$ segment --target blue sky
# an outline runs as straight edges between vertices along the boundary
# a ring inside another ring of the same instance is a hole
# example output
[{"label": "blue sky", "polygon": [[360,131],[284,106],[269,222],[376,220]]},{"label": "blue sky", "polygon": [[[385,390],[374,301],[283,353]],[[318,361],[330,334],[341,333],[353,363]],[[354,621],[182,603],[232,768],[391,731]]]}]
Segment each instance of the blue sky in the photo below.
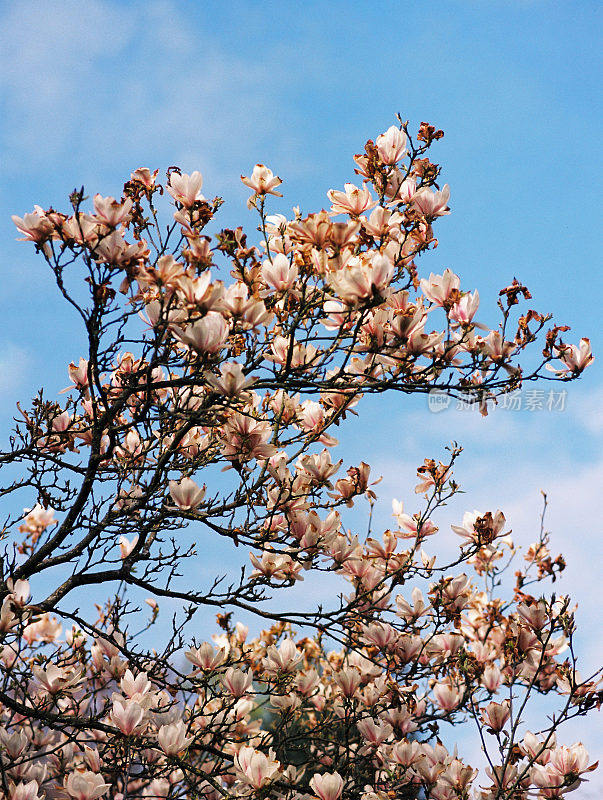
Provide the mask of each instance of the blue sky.
[{"label": "blue sky", "polygon": [[[428,272],[450,267],[461,275],[464,288],[480,288],[483,320],[493,322],[496,291],[516,275],[531,288],[534,306],[571,325],[575,340],[586,334],[601,354],[600,201],[600,3],[539,0],[457,0],[372,3],[352,2],[113,2],[98,0],[21,2],[0,2],[0,272],[0,414],[6,431],[17,398],[27,398],[42,383],[53,393],[67,384],[65,364],[82,354],[76,322],[59,303],[43,264],[28,246],[17,242],[9,214],[29,211],[35,203],[65,208],[67,193],[83,183],[91,193],[117,194],[131,170],[139,166],[164,169],[172,164],[204,172],[206,194],[224,196],[223,225],[256,225],[244,206],[248,193],[238,179],[260,160],[283,178],[285,197],[273,206],[287,214],[295,204],[308,212],[327,205],[326,191],[353,177],[352,155],[392,123],[398,111],[415,126],[424,119],[446,130],[434,153],[451,188],[453,213],[438,223],[439,248],[423,262]],[[503,508],[519,543],[535,539],[542,487],[549,493],[553,543],[568,556],[568,572],[559,588],[579,599],[584,671],[602,661],[603,649],[596,641],[600,603],[602,379],[598,361],[579,384],[569,386],[565,411],[498,411],[486,420],[453,409],[430,415],[423,400],[375,400],[340,435],[347,460],[367,459],[383,477],[377,521],[388,526],[391,497],[413,501],[414,469],[426,456],[438,456],[453,437],[466,447],[458,474],[467,493],[442,517],[442,531],[466,509]],[[445,533],[442,548],[453,540]]]}]

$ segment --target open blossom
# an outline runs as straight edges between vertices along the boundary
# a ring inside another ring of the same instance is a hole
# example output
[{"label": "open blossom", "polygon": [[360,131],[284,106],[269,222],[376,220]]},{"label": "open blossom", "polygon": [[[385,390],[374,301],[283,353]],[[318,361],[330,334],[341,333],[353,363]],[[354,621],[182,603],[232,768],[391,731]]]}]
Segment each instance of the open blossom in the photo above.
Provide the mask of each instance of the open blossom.
[{"label": "open blossom", "polygon": [[222,678],[222,682],[224,686],[233,697],[242,697],[248,693],[252,686],[253,677],[251,673],[231,667],[229,667]]},{"label": "open blossom", "polygon": [[24,234],[23,241],[31,241],[37,244],[40,244],[48,240],[52,236],[54,229],[53,223],[47,217],[45,213],[41,207],[36,205],[33,212],[25,214],[22,218],[12,214],[12,221],[20,232]]},{"label": "open blossom", "polygon": [[204,377],[207,383],[216,391],[229,397],[235,397],[254,382],[252,378],[244,374],[242,366],[239,363],[227,362],[220,365],[220,378],[210,372],[206,372]]},{"label": "open blossom", "polygon": [[71,689],[79,683],[83,677],[81,671],[71,667],[60,667],[50,663],[46,669],[33,665],[32,670],[36,685],[51,695]]},{"label": "open blossom", "polygon": [[504,514],[499,509],[494,515],[490,512],[483,514],[477,510],[471,512],[464,512],[462,525],[451,525],[452,530],[468,542],[472,542],[482,544],[488,544],[498,538],[502,533],[506,522]]},{"label": "open blossom", "polygon": [[175,328],[174,332],[178,339],[199,352],[212,354],[216,353],[222,348],[228,337],[229,329],[228,323],[220,313],[210,310],[204,317],[188,325],[184,328]]},{"label": "open blossom", "polygon": [[143,721],[144,717],[144,710],[140,704],[131,699],[125,700],[116,699],[113,704],[113,708],[111,714],[111,720],[119,729],[126,736],[130,735],[137,730]]},{"label": "open blossom", "polygon": [[280,769],[280,763],[274,758],[272,751],[268,757],[260,751],[248,746],[243,746],[236,754],[234,758],[234,767],[236,772],[245,783],[255,789],[260,789],[278,776]]},{"label": "open blossom", "polygon": [[447,183],[442,189],[432,192],[430,188],[424,187],[416,191],[412,199],[413,206],[424,216],[430,218],[449,214],[448,202],[450,197],[450,189]]},{"label": "open blossom", "polygon": [[186,477],[178,481],[169,481],[170,495],[180,510],[191,510],[199,506],[203,500],[206,490],[205,486],[200,488],[190,477]]},{"label": "open blossom", "polygon": [[113,197],[103,197],[99,194],[95,194],[93,201],[97,219],[106,226],[114,228],[129,221],[131,216],[132,202],[128,197],[122,204]]},{"label": "open blossom", "polygon": [[34,779],[25,783],[20,783],[10,789],[9,800],[42,800],[45,795],[39,794],[40,790],[38,782]]},{"label": "open blossom", "polygon": [[358,216],[369,209],[373,208],[378,204],[372,198],[367,188],[359,188],[351,183],[344,184],[344,191],[333,190],[329,190],[327,194],[332,203],[331,210],[333,214],[347,213],[354,216]]},{"label": "open blossom", "polygon": [[131,182],[142,184],[148,191],[154,188],[158,170],[155,170],[152,174],[149,168],[145,167],[143,168],[139,168],[132,172],[130,178]]},{"label": "open blossom", "polygon": [[342,794],[344,783],[340,774],[336,772],[334,773],[320,774],[316,773],[309,782],[312,789],[321,800],[339,800]]},{"label": "open blossom", "polygon": [[222,429],[221,436],[223,456],[239,461],[248,461],[252,459],[267,459],[276,452],[276,447],[269,442],[272,435],[272,430],[269,422],[257,420],[251,416],[236,412],[228,420]]},{"label": "open blossom", "polygon": [[222,665],[226,659],[227,654],[224,648],[220,648],[216,651],[212,645],[208,642],[204,642],[200,647],[189,650],[185,654],[186,659],[195,666],[205,670],[211,671]]},{"label": "open blossom", "polygon": [[171,724],[161,726],[158,733],[158,742],[162,750],[169,756],[175,756],[186,748],[193,741],[193,737],[186,737],[186,727],[183,721],[179,721]]},{"label": "open blossom", "polygon": [[406,151],[406,142],[407,138],[405,133],[395,126],[390,126],[386,132],[378,136],[375,143],[382,162],[386,165],[393,165],[405,155]]},{"label": "open blossom", "polygon": [[107,790],[111,788],[110,784],[105,783],[103,777],[99,774],[90,771],[78,772],[70,772],[65,782],[64,786],[69,796],[75,800],[95,800],[105,795]]},{"label": "open blossom", "polygon": [[272,261],[267,260],[263,262],[262,269],[262,277],[268,287],[278,292],[286,291],[292,288],[296,281],[298,276],[298,269],[295,264],[291,264],[288,258],[284,254],[278,253],[273,257]]},{"label": "open blossom", "polygon": [[270,195],[283,196],[280,192],[274,190],[282,183],[281,179],[274,175],[269,168],[262,164],[256,164],[253,169],[251,177],[240,176],[244,184],[253,190],[256,195]]},{"label": "open blossom", "polygon": [[332,286],[342,300],[348,303],[356,303],[364,299],[369,298],[376,294],[384,296],[394,276],[395,270],[391,261],[384,256],[376,255],[369,262],[358,259],[351,259],[345,268],[331,275],[329,279]]},{"label": "open blossom", "polygon": [[458,707],[462,699],[463,693],[460,689],[450,683],[437,683],[434,687],[433,692],[437,703],[444,711],[449,712]]},{"label": "open blossom", "polygon": [[265,668],[270,673],[287,673],[293,671],[301,661],[303,656],[298,650],[292,639],[286,639],[281,642],[278,648],[272,644],[267,651],[267,658],[265,661]]},{"label": "open blossom", "polygon": [[491,733],[496,733],[501,731],[504,727],[510,716],[510,705],[508,701],[500,703],[491,702],[483,711],[482,718],[483,722]]},{"label": "open blossom", "polygon": [[189,175],[185,173],[179,174],[176,172],[171,172],[169,185],[167,187],[167,191],[175,200],[179,202],[187,208],[191,207],[198,201],[206,200],[200,191],[203,184],[203,178],[200,172],[195,171]]},{"label": "open blossom", "polygon": [[450,311],[450,319],[461,324],[470,324],[478,309],[479,305],[479,294],[477,290],[474,292],[463,295],[452,307]]},{"label": "open blossom", "polygon": [[548,364],[546,365],[549,370],[560,376],[571,373],[578,374],[581,372],[594,361],[594,356],[591,349],[590,340],[587,338],[582,338],[579,345],[566,345],[556,348],[557,356],[566,367],[562,369],[558,369]]},{"label": "open blossom", "polygon": [[429,279],[420,279],[420,285],[421,289],[425,295],[430,301],[439,306],[444,306],[451,296],[459,291],[460,287],[460,278],[454,273],[450,269],[446,269],[442,275],[438,275],[430,273]]}]

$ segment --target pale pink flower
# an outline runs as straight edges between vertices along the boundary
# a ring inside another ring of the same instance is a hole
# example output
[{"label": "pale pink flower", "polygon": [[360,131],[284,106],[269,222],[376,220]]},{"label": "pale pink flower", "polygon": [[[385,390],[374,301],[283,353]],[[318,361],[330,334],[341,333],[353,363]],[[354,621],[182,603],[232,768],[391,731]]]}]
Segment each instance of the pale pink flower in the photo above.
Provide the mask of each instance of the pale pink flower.
[{"label": "pale pink flower", "polygon": [[430,272],[429,279],[420,279],[420,287],[424,294],[430,301],[439,306],[443,306],[454,291],[460,290],[460,278],[454,273],[450,269],[446,269],[443,275],[438,275]]},{"label": "pale pink flower", "polygon": [[438,705],[446,712],[449,712],[457,708],[462,699],[463,693],[456,687],[448,683],[437,683],[434,687],[433,692]]},{"label": "pale pink flower", "polygon": [[581,372],[594,361],[594,356],[591,349],[590,340],[587,338],[582,338],[579,345],[565,345],[556,347],[557,356],[564,364],[566,368],[559,370],[549,364],[546,365],[547,369],[554,372],[559,376],[569,374],[567,373],[578,374]]},{"label": "pale pink flower", "polygon": [[239,778],[255,789],[259,789],[278,776],[280,767],[280,763],[273,758],[273,754],[271,750],[268,756],[252,747],[244,746],[235,754],[234,761],[234,768]]},{"label": "pale pink flower", "polygon": [[124,559],[131,554],[138,541],[138,535],[135,535],[131,541],[123,535],[119,537],[120,557]]},{"label": "pale pink flower", "polygon": [[60,667],[50,663],[45,669],[34,664],[32,668],[33,677],[37,685],[50,695],[67,690],[77,685],[82,679],[82,673],[78,670],[72,667]]},{"label": "pale pink flower", "polygon": [[132,172],[130,177],[131,181],[142,184],[148,191],[154,187],[157,174],[157,169],[152,174],[149,168],[145,167],[146,168],[139,168]]},{"label": "pale pink flower", "polygon": [[492,702],[482,711],[482,719],[490,733],[498,733],[503,729],[510,716],[510,705],[508,700],[501,703]]},{"label": "pale pink flower", "polygon": [[210,310],[204,317],[183,328],[174,328],[175,334],[180,341],[188,345],[199,352],[212,354],[216,353],[222,348],[228,337],[229,329],[228,323],[220,313]]},{"label": "pale pink flower", "polygon": [[152,690],[152,685],[146,672],[141,672],[135,677],[130,669],[127,669],[120,682],[120,688],[128,697],[132,697],[137,694],[142,696],[147,694]]},{"label": "pale pink flower", "polygon": [[450,312],[450,319],[462,324],[470,324],[479,306],[479,292],[477,291],[463,295],[460,300],[455,303]]},{"label": "pale pink flower", "polygon": [[244,374],[242,366],[239,363],[227,362],[220,365],[220,378],[210,372],[205,372],[204,377],[208,385],[221,394],[230,397],[234,397],[238,395],[253,383],[254,379],[249,377]]},{"label": "pale pink flower", "polygon": [[119,729],[124,735],[129,736],[139,728],[144,718],[144,710],[136,701],[116,698],[113,704],[113,708],[111,714],[111,720]]},{"label": "pale pink flower", "polygon": [[188,511],[197,508],[203,500],[206,490],[206,486],[200,487],[190,477],[185,477],[178,481],[169,481],[170,495],[180,510]]},{"label": "pale pink flower", "polygon": [[54,227],[51,221],[47,217],[45,213],[41,207],[36,205],[33,212],[25,214],[23,218],[13,215],[12,220],[20,233],[24,234],[22,241],[31,241],[40,244],[50,239],[54,231]]},{"label": "pale pink flower", "polygon": [[[497,510],[495,514],[482,514],[478,509],[471,512],[464,512],[462,523],[461,525],[451,525],[451,530],[468,542],[481,543],[489,543],[500,537],[503,532],[506,520],[502,511]],[[479,519],[482,523],[477,523]]]},{"label": "pale pink flower", "polygon": [[93,201],[97,219],[102,223],[108,227],[114,228],[122,224],[126,224],[131,218],[132,200],[128,197],[122,204],[113,197],[103,197],[99,194],[95,194]]},{"label": "pale pink flower", "polygon": [[201,646],[190,650],[185,653],[185,657],[194,665],[208,671],[212,671],[222,665],[226,659],[227,655],[225,648],[220,648],[216,651],[212,645],[208,642],[204,642]]},{"label": "pale pink flower", "polygon": [[29,581],[25,579],[18,579],[14,582],[13,578],[8,578],[6,582],[10,595],[11,600],[16,606],[23,607],[25,606],[31,594]]},{"label": "pale pink flower", "polygon": [[272,262],[266,259],[262,265],[262,278],[268,287],[278,292],[287,291],[293,287],[298,277],[298,269],[295,263],[291,264],[289,260],[284,254],[278,253],[273,257]]},{"label": "pale pink flower", "polygon": [[99,774],[88,771],[83,772],[74,772],[70,773],[64,783],[64,787],[70,796],[76,800],[95,800],[106,794],[107,790],[111,788],[110,784],[105,784],[103,777]]},{"label": "pale pink flower", "polygon": [[251,177],[241,176],[242,182],[251,189],[257,195],[268,195],[283,196],[280,192],[275,191],[276,187],[282,184],[282,180],[278,177],[273,175],[272,171],[263,164],[256,164],[253,169]]},{"label": "pale pink flower", "polygon": [[310,786],[312,789],[321,800],[339,800],[342,794],[344,785],[343,780],[340,774],[336,772],[323,774],[315,773],[310,782]]},{"label": "pale pink flower", "polygon": [[360,189],[351,183],[344,183],[344,191],[330,190],[326,193],[332,203],[331,210],[333,214],[347,213],[354,216],[358,216],[364,212],[376,206],[377,202],[373,200],[368,189],[364,187]]},{"label": "pale pink flower", "polygon": [[88,387],[88,360],[80,357],[77,367],[72,361],[69,365],[68,370],[69,377],[73,382],[77,388],[82,389]]},{"label": "pale pink flower", "polygon": [[162,750],[169,756],[175,756],[186,748],[193,741],[194,737],[186,737],[186,727],[183,720],[174,723],[161,726],[158,732],[158,742]]},{"label": "pale pink flower", "polygon": [[303,654],[298,650],[292,639],[286,639],[281,642],[278,648],[272,644],[267,650],[267,658],[264,662],[265,669],[270,673],[274,674],[281,673],[288,673],[294,671],[297,666],[303,658]]},{"label": "pale pink flower", "polygon": [[427,187],[423,187],[416,191],[412,199],[413,205],[423,216],[430,218],[449,214],[448,202],[450,197],[450,188],[446,183],[441,190],[437,190],[433,192]]},{"label": "pale pink flower", "polygon": [[268,420],[260,421],[247,414],[235,412],[223,426],[220,437],[222,454],[229,459],[239,461],[248,461],[252,459],[265,459],[271,457],[276,451],[276,447],[269,442],[272,436],[272,429]]},{"label": "pale pink flower", "polygon": [[5,750],[7,754],[12,760],[16,760],[25,750],[29,743],[29,739],[25,732],[26,731],[13,731],[9,733],[5,728],[0,728],[0,743]]},{"label": "pale pink flower", "polygon": [[377,295],[386,296],[388,288],[396,272],[390,259],[378,254],[368,261],[355,258],[350,260],[347,266],[329,276],[329,283],[343,301],[347,303],[354,304],[364,299]]},{"label": "pale pink flower", "polygon": [[250,671],[246,672],[229,666],[222,678],[222,683],[231,695],[238,698],[247,694],[251,688],[253,677]]},{"label": "pale pink flower", "polygon": [[357,725],[358,730],[369,745],[378,746],[390,738],[393,732],[392,726],[388,723],[375,721],[372,717],[368,717],[359,721]]},{"label": "pale pink flower", "polygon": [[41,615],[37,621],[26,626],[23,633],[23,638],[30,644],[37,641],[50,643],[56,640],[62,631],[62,627],[56,618],[52,617],[47,613]]},{"label": "pale pink flower", "polygon": [[405,133],[395,126],[391,126],[385,133],[378,136],[375,143],[382,163],[389,166],[393,165],[406,155],[406,142],[407,138]]},{"label": "pale pink flower", "polygon": [[184,206],[188,208],[192,207],[196,202],[206,200],[200,191],[203,184],[203,178],[201,172],[195,171],[190,174],[178,174],[176,171],[171,173],[167,190],[170,195]]},{"label": "pale pink flower", "polygon": [[27,783],[21,783],[12,786],[9,790],[9,800],[43,800],[44,795],[39,794],[39,785],[36,780],[32,780]]}]

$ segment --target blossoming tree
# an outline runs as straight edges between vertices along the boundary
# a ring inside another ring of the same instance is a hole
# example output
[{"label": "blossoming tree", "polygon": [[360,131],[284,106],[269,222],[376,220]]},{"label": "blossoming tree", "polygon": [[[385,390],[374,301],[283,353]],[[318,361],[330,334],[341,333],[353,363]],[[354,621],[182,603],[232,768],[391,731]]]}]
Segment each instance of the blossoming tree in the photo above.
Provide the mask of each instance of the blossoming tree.
[{"label": "blossoming tree", "polygon": [[[357,183],[329,192],[330,209],[289,218],[267,212],[281,181],[263,164],[244,177],[260,234],[253,244],[242,230],[217,227],[221,200],[203,197],[201,174],[169,169],[164,184],[146,167],[133,171],[120,199],[73,192],[69,213],[39,208],[13,221],[54,273],[58,292],[81,321],[82,339],[68,369],[71,385],[59,399],[40,394],[21,413],[2,463],[4,501],[29,505],[22,516],[7,512],[3,535],[0,630],[0,783],[2,796],[15,800],[47,798],[260,798],[340,800],[558,798],[579,785],[593,765],[581,743],[560,743],[563,723],[598,706],[598,675],[580,676],[576,670],[573,609],[568,597],[546,597],[541,582],[557,576],[565,564],[551,555],[544,530],[526,553],[506,596],[500,579],[515,551],[501,511],[468,512],[455,530],[459,550],[451,564],[424,552],[438,553],[437,509],[459,490],[453,476],[456,446],[442,463],[427,458],[418,469],[417,500],[407,512],[395,501],[393,529],[377,535],[345,527],[349,507],[375,498],[369,464],[344,465],[336,456],[335,430],[370,394],[439,392],[472,399],[485,414],[498,397],[536,379],[571,381],[592,361],[588,339],[566,344],[563,326],[549,326],[549,316],[521,307],[531,295],[517,280],[500,290],[496,328],[478,323],[479,299],[452,271],[420,277],[418,257],[437,245],[432,226],[449,211],[449,191],[427,153],[443,133],[423,122],[413,140],[401,120],[355,156]],[[202,557],[180,532],[186,527],[194,537],[247,550],[251,564],[237,575],[204,584],[182,578],[182,562]],[[348,593],[311,610],[288,608],[287,589],[315,570],[347,582]],[[441,741],[454,741],[455,725],[475,724],[489,766],[482,775]],[[208,611],[218,616],[213,642],[189,640],[191,618]],[[537,695],[546,695],[554,713],[531,733],[523,721]],[[160,642],[145,632],[167,602],[180,608]],[[264,629],[255,637],[236,619],[237,612],[256,615]]]}]

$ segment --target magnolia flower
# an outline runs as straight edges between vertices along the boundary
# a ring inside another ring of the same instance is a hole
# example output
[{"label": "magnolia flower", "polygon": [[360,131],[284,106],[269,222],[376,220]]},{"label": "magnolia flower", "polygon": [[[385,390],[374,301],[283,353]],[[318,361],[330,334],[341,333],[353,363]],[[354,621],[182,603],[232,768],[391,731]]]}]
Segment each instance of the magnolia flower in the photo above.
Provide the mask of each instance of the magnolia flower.
[{"label": "magnolia flower", "polygon": [[24,234],[22,241],[31,241],[40,244],[51,238],[54,228],[53,224],[47,217],[45,213],[41,207],[36,205],[33,212],[25,214],[23,218],[13,215],[12,220],[19,232]]},{"label": "magnolia flower", "polygon": [[449,214],[448,202],[450,197],[450,188],[446,183],[441,190],[437,190],[433,192],[427,187],[423,187],[416,191],[412,199],[413,206],[425,217],[435,217]]},{"label": "magnolia flower", "polygon": [[333,214],[346,213],[354,216],[358,216],[364,212],[376,206],[377,202],[373,200],[367,188],[359,188],[351,183],[344,183],[344,191],[330,190],[326,193],[332,203],[331,210]]},{"label": "magnolia flower", "polygon": [[158,171],[156,169],[152,174],[149,168],[145,167],[146,168],[139,168],[131,173],[130,180],[135,183],[139,183],[144,186],[148,191],[154,188],[156,178]]},{"label": "magnolia flower", "polygon": [[471,512],[464,512],[462,525],[451,525],[452,530],[468,542],[472,542],[482,544],[489,544],[499,537],[503,530],[506,520],[502,511],[498,510],[494,515],[490,512],[483,514],[477,510]]},{"label": "magnolia flower", "polygon": [[568,373],[577,374],[581,372],[594,361],[594,356],[591,349],[590,340],[587,338],[581,338],[579,346],[569,345],[557,346],[556,350],[559,358],[565,365],[565,369],[558,369],[547,363],[546,368],[559,376],[570,374]]},{"label": "magnolia flower", "polygon": [[242,697],[251,689],[253,677],[251,672],[244,672],[229,666],[222,678],[222,683],[231,695],[235,697]]},{"label": "magnolia flower", "polygon": [[505,701],[501,703],[492,702],[482,711],[482,720],[487,727],[490,733],[498,733],[503,729],[510,716],[510,706],[509,701]]},{"label": "magnolia flower", "polygon": [[171,171],[169,184],[167,188],[168,193],[177,201],[189,209],[192,206],[198,201],[205,201],[204,197],[200,192],[203,182],[203,178],[200,172],[196,171],[190,174],[180,174]]},{"label": "magnolia flower", "polygon": [[458,322],[460,324],[470,324],[479,306],[479,294],[477,290],[473,293],[468,293],[462,296],[452,307],[449,315],[451,320]]},{"label": "magnolia flower", "polygon": [[199,352],[213,354],[220,350],[228,338],[229,328],[228,324],[220,313],[210,310],[205,316],[184,328],[174,327],[174,332],[178,339]]},{"label": "magnolia flower", "polygon": [[185,653],[185,657],[194,665],[204,670],[211,671],[222,665],[226,659],[227,653],[224,648],[219,648],[216,652],[210,643],[204,642],[200,647],[190,650]]},{"label": "magnolia flower", "polygon": [[39,794],[39,784],[35,779],[25,783],[20,783],[16,786],[14,785],[9,790],[9,800],[43,800],[44,795]]},{"label": "magnolia flower", "polygon": [[144,709],[136,702],[130,699],[116,698],[113,704],[113,708],[111,714],[111,720],[119,729],[124,735],[129,736],[139,727],[143,720],[144,716]]},{"label": "magnolia flower", "polygon": [[206,487],[199,487],[190,477],[185,477],[178,481],[170,480],[169,485],[170,495],[180,510],[186,511],[196,509],[201,503],[205,495]]},{"label": "magnolia flower", "polygon": [[59,667],[53,664],[49,664],[46,669],[33,664],[32,669],[33,675],[36,682],[43,690],[52,695],[64,691],[78,684],[82,679],[82,673],[73,667]]},{"label": "magnolia flower", "polygon": [[391,126],[385,133],[378,136],[375,143],[380,157],[383,164],[390,166],[394,164],[402,158],[406,153],[406,142],[407,138],[405,133],[395,126]]},{"label": "magnolia flower", "polygon": [[244,374],[242,366],[239,363],[227,362],[220,365],[220,378],[210,372],[205,372],[204,377],[208,385],[221,394],[230,397],[234,397],[238,395],[253,383],[254,379],[249,377]]},{"label": "magnolia flower", "polygon": [[105,784],[102,775],[88,771],[83,772],[70,772],[64,783],[64,787],[70,796],[76,800],[94,800],[103,796],[111,786],[110,784]]},{"label": "magnolia flower", "polygon": [[256,164],[250,177],[241,176],[241,179],[244,184],[253,190],[256,195],[267,195],[269,194],[281,197],[282,193],[275,191],[276,187],[282,184],[281,179],[273,175],[272,171],[263,164]]},{"label": "magnolia flower", "polygon": [[303,658],[303,654],[299,652],[295,644],[292,639],[284,639],[278,648],[272,644],[267,651],[267,658],[264,663],[266,670],[271,673],[285,673],[292,672],[297,666]]},{"label": "magnolia flower", "polygon": [[131,541],[123,535],[119,537],[120,557],[123,559],[127,558],[131,553],[135,547],[138,541],[138,535],[135,535]]},{"label": "magnolia flower", "polygon": [[93,201],[97,219],[102,223],[108,227],[114,228],[122,224],[126,224],[131,218],[132,201],[129,197],[122,203],[111,197],[103,197],[99,194],[95,194]]},{"label": "magnolia flower", "polygon": [[174,723],[161,726],[158,732],[158,742],[162,750],[169,756],[174,756],[186,748],[192,742],[194,737],[186,737],[186,726],[182,720]]},{"label": "magnolia flower", "polygon": [[321,774],[315,773],[310,782],[310,787],[321,800],[339,800],[342,794],[344,785],[343,780],[340,774],[336,772],[334,773]]},{"label": "magnolia flower", "polygon": [[450,269],[446,269],[442,275],[438,275],[430,273],[429,279],[420,279],[420,287],[424,294],[430,301],[439,306],[443,306],[453,293],[459,292],[460,286],[460,278],[454,273]]},{"label": "magnolia flower", "polygon": [[262,278],[267,286],[278,292],[287,291],[293,287],[298,277],[298,269],[295,263],[291,264],[289,260],[284,254],[278,253],[273,257],[272,261],[265,260],[262,265]]},{"label": "magnolia flower", "polygon": [[463,693],[456,687],[449,683],[437,683],[434,687],[433,692],[438,705],[446,712],[449,712],[457,708],[462,699]]},{"label": "magnolia flower", "polygon": [[264,786],[278,775],[280,767],[280,763],[273,758],[273,753],[271,750],[268,756],[252,747],[244,746],[236,753],[234,760],[234,767],[237,774],[244,782],[255,789],[259,789]]}]

